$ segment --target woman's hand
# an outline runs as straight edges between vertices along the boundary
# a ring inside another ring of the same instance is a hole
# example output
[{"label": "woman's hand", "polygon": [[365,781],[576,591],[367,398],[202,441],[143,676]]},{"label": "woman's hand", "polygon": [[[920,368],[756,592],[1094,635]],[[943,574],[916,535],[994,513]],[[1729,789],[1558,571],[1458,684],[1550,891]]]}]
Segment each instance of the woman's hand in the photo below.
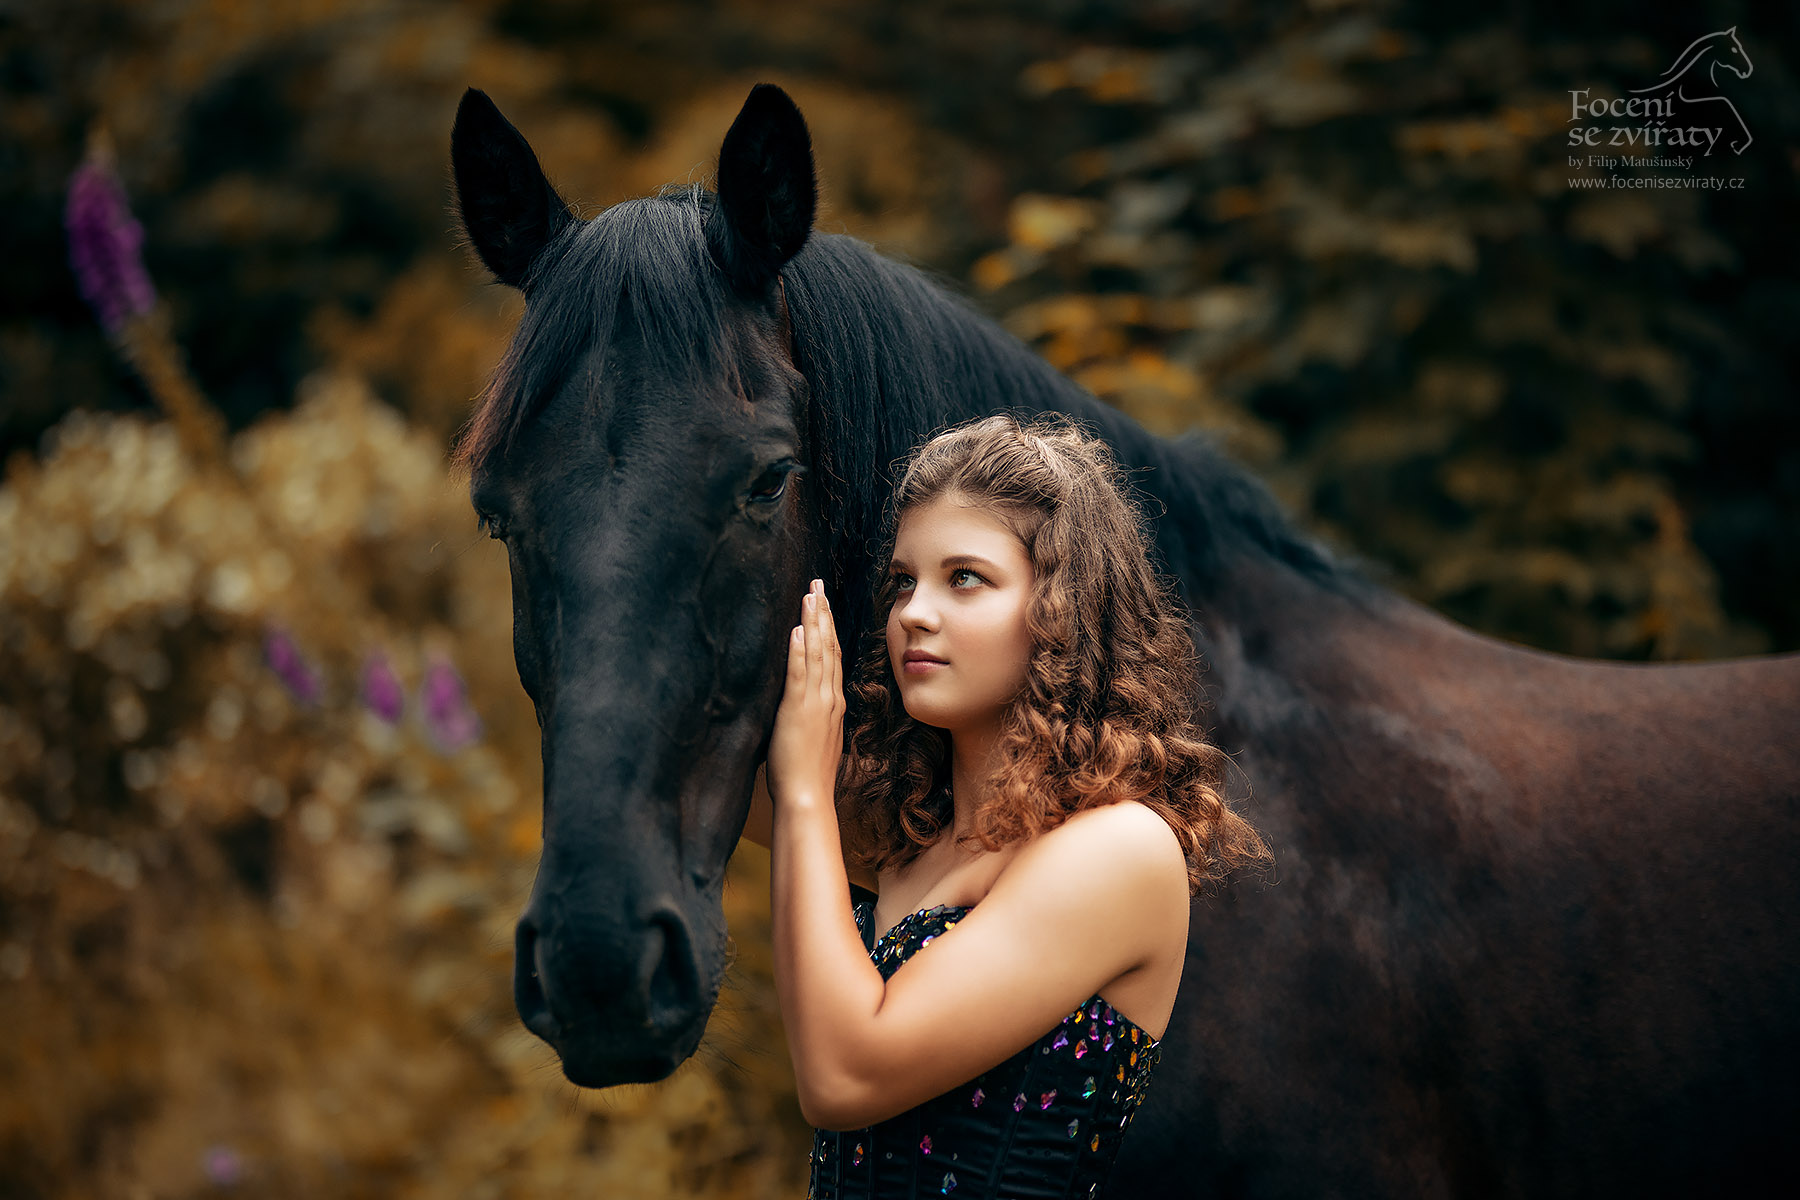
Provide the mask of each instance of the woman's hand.
[{"label": "woman's hand", "polygon": [[838,762],[841,756],[844,707],[841,652],[821,580],[814,580],[803,603],[801,624],[793,629],[789,640],[785,691],[779,706],[767,760],[767,783],[777,814],[787,803],[813,801],[834,808]]}]

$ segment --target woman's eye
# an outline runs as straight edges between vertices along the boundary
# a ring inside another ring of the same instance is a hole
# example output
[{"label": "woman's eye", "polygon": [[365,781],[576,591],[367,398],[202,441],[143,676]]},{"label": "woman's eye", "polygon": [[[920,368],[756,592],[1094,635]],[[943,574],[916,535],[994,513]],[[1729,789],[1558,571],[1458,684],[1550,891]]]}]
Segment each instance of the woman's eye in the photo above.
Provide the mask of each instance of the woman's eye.
[{"label": "woman's eye", "polygon": [[[950,578],[953,588],[957,579],[962,576],[967,575],[978,583],[985,582],[982,576],[969,568],[959,568],[952,572]],[[902,591],[910,589],[912,577],[903,573],[896,573],[893,577],[894,584],[897,589]]]}]

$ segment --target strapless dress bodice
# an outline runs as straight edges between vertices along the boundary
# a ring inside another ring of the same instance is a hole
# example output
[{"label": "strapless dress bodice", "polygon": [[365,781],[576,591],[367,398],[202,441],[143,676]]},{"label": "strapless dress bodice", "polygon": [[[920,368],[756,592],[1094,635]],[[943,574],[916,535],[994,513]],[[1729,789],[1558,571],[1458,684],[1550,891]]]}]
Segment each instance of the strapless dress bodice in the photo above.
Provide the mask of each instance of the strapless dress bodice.
[{"label": "strapless dress bodice", "polygon": [[[857,1131],[815,1131],[808,1200],[898,1200],[950,1196],[960,1200],[1088,1200],[1103,1196],[1107,1177],[1160,1056],[1161,1043],[1096,995],[1067,1014],[1032,1045],[963,1084],[894,1117]],[[853,886],[854,910],[864,943],[884,979],[891,978],[908,957],[956,924],[973,906],[939,905],[909,913],[877,939],[873,936],[875,894]]]}]

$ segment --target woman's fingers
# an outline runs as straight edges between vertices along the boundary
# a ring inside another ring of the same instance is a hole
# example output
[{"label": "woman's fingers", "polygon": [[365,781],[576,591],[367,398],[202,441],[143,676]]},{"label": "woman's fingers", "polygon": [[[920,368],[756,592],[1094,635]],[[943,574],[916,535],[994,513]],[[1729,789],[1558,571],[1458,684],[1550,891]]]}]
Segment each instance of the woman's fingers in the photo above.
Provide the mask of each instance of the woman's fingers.
[{"label": "woman's fingers", "polygon": [[821,655],[822,675],[828,677],[831,663],[831,619],[824,596],[821,594],[815,602],[818,615]]},{"label": "woman's fingers", "polygon": [[788,647],[787,676],[790,687],[798,685],[804,686],[806,675],[804,630],[802,626],[796,625],[790,632]]},{"label": "woman's fingers", "polygon": [[816,585],[809,585],[809,591],[806,599],[809,636],[808,683],[816,692],[824,672],[823,668],[824,640],[821,625],[821,615]]},{"label": "woman's fingers", "polygon": [[841,647],[821,581],[814,580],[803,598],[801,621],[790,644],[790,677],[803,686],[810,686],[829,704],[835,704],[842,693],[843,676]]},{"label": "woman's fingers", "polygon": [[835,627],[821,581],[815,603],[819,619],[821,648],[821,668],[820,679],[821,693],[828,705],[834,704],[836,696],[841,687],[838,669],[839,650]]},{"label": "woman's fingers", "polygon": [[821,597],[827,636],[827,683],[833,700],[842,692],[842,656],[841,647],[829,607],[828,601]]},{"label": "woman's fingers", "polygon": [[816,686],[824,672],[823,658],[824,650],[824,640],[820,622],[821,616],[816,592],[809,592],[807,603],[808,609],[806,618],[808,646],[807,661],[807,682]]}]

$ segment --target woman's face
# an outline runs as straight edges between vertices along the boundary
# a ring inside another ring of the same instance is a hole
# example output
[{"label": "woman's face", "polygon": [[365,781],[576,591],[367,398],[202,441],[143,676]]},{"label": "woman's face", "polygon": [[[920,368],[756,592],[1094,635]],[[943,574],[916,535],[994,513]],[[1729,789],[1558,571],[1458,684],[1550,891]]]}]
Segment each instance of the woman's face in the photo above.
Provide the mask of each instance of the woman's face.
[{"label": "woman's face", "polygon": [[[919,722],[950,731],[990,729],[1024,685],[1032,644],[1025,616],[1035,571],[1022,543],[995,515],[980,507],[967,507],[960,497],[946,495],[902,514],[890,569],[898,586],[886,629],[889,660],[907,712]],[[907,663],[906,654],[919,650],[939,660],[935,664]]]}]

